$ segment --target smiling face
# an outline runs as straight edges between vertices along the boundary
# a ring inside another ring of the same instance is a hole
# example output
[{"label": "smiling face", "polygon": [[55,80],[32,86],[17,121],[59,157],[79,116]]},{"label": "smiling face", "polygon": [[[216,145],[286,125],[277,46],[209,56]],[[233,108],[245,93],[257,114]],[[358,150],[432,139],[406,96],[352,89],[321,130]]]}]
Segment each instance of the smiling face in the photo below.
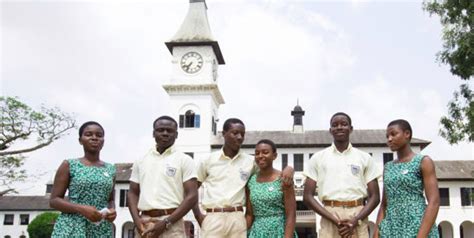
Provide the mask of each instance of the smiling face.
[{"label": "smiling face", "polygon": [[333,137],[335,142],[348,142],[349,140],[349,136],[352,131],[352,126],[349,120],[346,116],[342,115],[336,115],[331,119],[330,124],[330,132]]},{"label": "smiling face", "polygon": [[239,123],[232,123],[227,130],[228,131],[223,131],[224,143],[224,147],[225,147],[233,151],[238,151],[240,148],[244,140],[245,134],[245,126]]},{"label": "smiling face", "polygon": [[255,149],[255,162],[260,169],[262,170],[268,168],[272,168],[273,162],[276,159],[277,155],[276,150],[275,152],[271,145],[264,143],[258,143]]},{"label": "smiling face", "polygon": [[398,125],[394,125],[387,127],[386,133],[387,143],[387,144],[391,150],[392,151],[398,151],[400,150],[409,144],[411,137],[411,132],[408,130],[404,130]]},{"label": "smiling face", "polygon": [[162,152],[168,148],[173,145],[177,137],[177,126],[175,122],[170,120],[164,119],[160,119],[155,122],[154,127],[153,135],[155,139],[156,143],[157,149]]},{"label": "smiling face", "polygon": [[88,125],[83,129],[82,133],[79,138],[79,143],[83,146],[84,150],[84,151],[89,152],[95,153],[100,152],[103,146],[104,142],[104,133],[103,129],[99,125],[91,124],[89,125]]}]

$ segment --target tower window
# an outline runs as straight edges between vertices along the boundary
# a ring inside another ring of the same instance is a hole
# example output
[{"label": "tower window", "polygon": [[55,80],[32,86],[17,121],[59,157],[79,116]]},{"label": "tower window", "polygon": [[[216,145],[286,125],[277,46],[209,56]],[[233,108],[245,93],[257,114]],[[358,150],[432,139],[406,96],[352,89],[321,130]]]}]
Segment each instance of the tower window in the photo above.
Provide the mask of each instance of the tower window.
[{"label": "tower window", "polygon": [[184,115],[180,115],[179,118],[179,127],[182,128],[200,128],[200,115],[191,110],[187,110]]}]

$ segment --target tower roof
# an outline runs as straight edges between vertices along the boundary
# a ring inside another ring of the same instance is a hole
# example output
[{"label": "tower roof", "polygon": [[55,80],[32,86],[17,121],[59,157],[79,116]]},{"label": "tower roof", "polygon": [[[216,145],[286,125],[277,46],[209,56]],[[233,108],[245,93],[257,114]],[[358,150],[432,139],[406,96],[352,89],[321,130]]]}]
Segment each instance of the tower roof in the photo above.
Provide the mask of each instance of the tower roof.
[{"label": "tower roof", "polygon": [[195,46],[208,45],[212,47],[216,55],[217,60],[219,64],[225,64],[225,62],[218,43],[219,42],[215,41],[212,35],[207,16],[207,6],[204,0],[190,0],[188,12],[181,26],[175,35],[169,41],[165,43],[171,53],[174,46]]}]

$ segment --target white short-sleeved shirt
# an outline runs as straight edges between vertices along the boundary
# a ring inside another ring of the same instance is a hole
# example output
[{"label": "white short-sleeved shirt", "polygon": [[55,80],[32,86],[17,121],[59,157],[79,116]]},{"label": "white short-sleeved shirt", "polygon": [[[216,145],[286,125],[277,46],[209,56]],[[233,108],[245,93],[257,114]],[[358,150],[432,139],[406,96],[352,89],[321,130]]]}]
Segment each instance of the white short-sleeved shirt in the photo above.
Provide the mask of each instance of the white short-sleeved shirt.
[{"label": "white short-sleeved shirt", "polygon": [[367,184],[374,179],[379,178],[382,174],[382,170],[376,166],[375,162],[369,154],[354,147],[350,144],[346,150],[341,153],[337,149],[333,143],[331,146],[313,155],[310,159],[308,164],[305,168],[303,174],[317,182],[319,200],[326,200],[349,201],[360,199],[368,196],[367,188]]},{"label": "white short-sleeved shirt", "polygon": [[245,205],[245,187],[248,180],[255,170],[253,157],[245,153],[239,152],[234,158],[226,157],[222,150],[221,150],[212,153],[209,157],[201,161],[198,167],[198,181],[203,182],[204,191],[204,195],[202,199],[202,206],[205,208],[215,208],[237,206],[241,206]]},{"label": "white short-sleeved shirt", "polygon": [[175,208],[179,206],[183,200],[184,196],[184,190],[183,183],[193,178],[196,178],[195,163],[191,157],[183,153],[178,151],[172,146],[166,150],[161,154],[154,148],[150,149],[146,155],[133,164],[130,181],[140,184],[140,192],[138,204],[138,209],[144,211],[154,209],[166,209]]}]

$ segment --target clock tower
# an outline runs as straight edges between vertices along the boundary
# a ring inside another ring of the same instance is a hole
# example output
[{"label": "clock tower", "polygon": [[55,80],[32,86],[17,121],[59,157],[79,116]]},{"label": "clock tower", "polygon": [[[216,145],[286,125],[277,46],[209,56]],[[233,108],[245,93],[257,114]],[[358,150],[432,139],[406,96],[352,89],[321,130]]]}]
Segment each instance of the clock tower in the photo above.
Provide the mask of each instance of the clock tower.
[{"label": "clock tower", "polygon": [[162,85],[170,97],[171,105],[173,109],[172,116],[178,120],[178,138],[175,145],[182,151],[191,154],[193,157],[198,158],[209,155],[210,149],[210,142],[217,132],[218,110],[220,105],[225,102],[218,86],[218,66],[225,64],[225,62],[218,43],[212,36],[207,16],[207,6],[205,0],[190,0],[188,12],[180,28],[170,41],[165,43],[167,47],[172,55],[172,74],[169,81]]}]

